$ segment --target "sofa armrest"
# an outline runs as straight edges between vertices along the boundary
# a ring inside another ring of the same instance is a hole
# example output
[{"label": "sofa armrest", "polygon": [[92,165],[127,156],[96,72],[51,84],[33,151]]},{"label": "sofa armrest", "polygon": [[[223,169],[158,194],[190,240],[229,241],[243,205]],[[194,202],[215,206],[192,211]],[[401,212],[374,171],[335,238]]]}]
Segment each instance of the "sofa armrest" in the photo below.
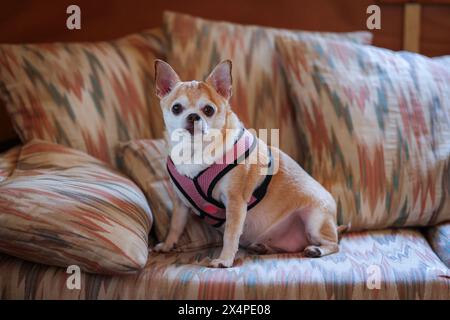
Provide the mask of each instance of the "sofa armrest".
[{"label": "sofa armrest", "polygon": [[431,246],[435,252],[443,262],[446,266],[450,268],[450,222],[445,222],[441,224],[433,227],[428,228],[425,232],[427,238]]}]

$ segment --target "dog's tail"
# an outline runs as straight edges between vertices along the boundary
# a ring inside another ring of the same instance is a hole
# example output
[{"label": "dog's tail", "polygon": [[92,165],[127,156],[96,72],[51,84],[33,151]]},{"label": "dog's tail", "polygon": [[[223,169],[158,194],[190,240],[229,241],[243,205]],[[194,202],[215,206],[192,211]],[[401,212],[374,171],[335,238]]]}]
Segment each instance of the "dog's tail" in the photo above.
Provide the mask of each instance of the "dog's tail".
[{"label": "dog's tail", "polygon": [[338,238],[338,242],[340,242],[341,239],[343,234],[349,231],[351,227],[351,223],[346,224],[348,225],[341,225],[337,227]]}]

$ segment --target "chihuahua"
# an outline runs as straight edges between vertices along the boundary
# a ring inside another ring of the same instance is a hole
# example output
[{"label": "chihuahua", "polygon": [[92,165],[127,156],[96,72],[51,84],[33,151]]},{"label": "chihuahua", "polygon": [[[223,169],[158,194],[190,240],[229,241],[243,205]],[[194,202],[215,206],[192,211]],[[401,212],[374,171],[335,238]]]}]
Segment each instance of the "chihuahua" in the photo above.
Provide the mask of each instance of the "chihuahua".
[{"label": "chihuahua", "polygon": [[[169,141],[170,154],[167,165],[171,180],[179,199],[175,204],[169,231],[164,242],[157,244],[153,250],[160,252],[169,252],[176,249],[176,244],[186,225],[189,209],[223,232],[223,246],[219,257],[208,262],[211,267],[232,267],[239,245],[255,253],[302,252],[307,257],[319,257],[338,252],[338,237],[348,226],[336,226],[336,202],[328,191],[308,174],[290,157],[274,146],[269,146],[246,129],[231,108],[229,102],[232,92],[232,61],[224,61],[217,65],[205,81],[191,81],[183,82],[169,64],[160,60],[155,60],[156,95],[159,97]],[[203,161],[178,161],[174,160],[180,145],[190,152],[189,159],[200,159]],[[191,138],[180,140],[176,135],[181,132]],[[218,134],[221,138],[211,139]]]}]

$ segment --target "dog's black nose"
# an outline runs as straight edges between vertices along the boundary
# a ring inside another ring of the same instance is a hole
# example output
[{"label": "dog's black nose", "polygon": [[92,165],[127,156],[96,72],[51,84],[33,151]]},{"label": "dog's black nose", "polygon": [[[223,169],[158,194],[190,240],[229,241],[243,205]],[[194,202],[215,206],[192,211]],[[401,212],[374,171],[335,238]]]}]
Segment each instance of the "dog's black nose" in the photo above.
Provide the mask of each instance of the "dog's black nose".
[{"label": "dog's black nose", "polygon": [[200,116],[196,113],[192,113],[188,115],[186,119],[188,122],[193,123],[200,120]]}]

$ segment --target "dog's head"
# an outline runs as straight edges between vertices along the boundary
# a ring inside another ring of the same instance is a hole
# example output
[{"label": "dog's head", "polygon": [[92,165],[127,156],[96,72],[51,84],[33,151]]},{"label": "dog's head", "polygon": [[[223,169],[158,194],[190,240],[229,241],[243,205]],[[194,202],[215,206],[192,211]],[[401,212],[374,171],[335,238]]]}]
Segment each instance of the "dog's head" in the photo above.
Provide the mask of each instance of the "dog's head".
[{"label": "dog's head", "polygon": [[216,129],[220,130],[225,128],[227,116],[230,112],[229,100],[231,96],[232,90],[231,61],[227,60],[217,65],[205,81],[191,81],[183,82],[169,64],[160,60],[155,60],[155,69],[156,95],[160,98],[160,102],[167,131],[171,135],[175,130],[184,129],[188,131],[192,136],[199,134],[205,135],[212,129]]}]

